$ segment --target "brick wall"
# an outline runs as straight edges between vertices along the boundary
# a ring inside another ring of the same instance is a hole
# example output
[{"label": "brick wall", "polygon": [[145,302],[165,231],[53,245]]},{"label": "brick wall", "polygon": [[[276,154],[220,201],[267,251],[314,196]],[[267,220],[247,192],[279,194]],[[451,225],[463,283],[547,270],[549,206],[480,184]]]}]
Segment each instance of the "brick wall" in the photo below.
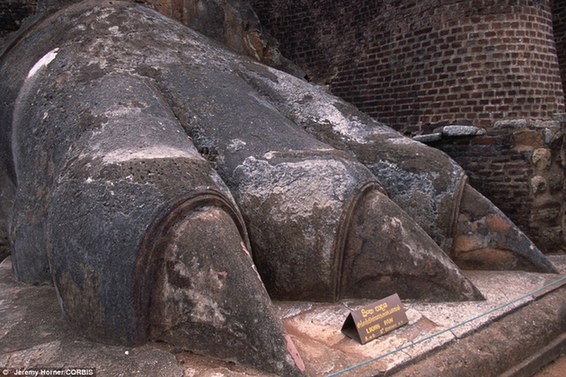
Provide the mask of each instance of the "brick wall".
[{"label": "brick wall", "polygon": [[553,0],[553,23],[554,35],[562,79],[563,91],[566,86],[566,0]]},{"label": "brick wall", "polygon": [[258,14],[269,30],[280,41],[283,54],[302,66],[314,81],[330,85],[332,92],[357,105],[362,110],[400,130],[410,130],[419,123],[424,123],[468,119],[479,125],[488,125],[499,119],[514,118],[549,118],[555,113],[564,111],[564,100],[554,42],[550,1],[509,0],[423,1],[409,0],[361,1],[354,7],[337,0],[291,2],[287,0],[272,1],[252,0]]}]

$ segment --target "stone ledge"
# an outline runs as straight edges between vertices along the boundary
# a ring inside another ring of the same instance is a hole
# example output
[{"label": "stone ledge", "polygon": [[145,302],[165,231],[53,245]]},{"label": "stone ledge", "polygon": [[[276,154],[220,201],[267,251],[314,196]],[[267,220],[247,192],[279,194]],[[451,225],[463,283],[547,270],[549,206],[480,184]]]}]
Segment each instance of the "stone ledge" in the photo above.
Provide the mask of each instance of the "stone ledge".
[{"label": "stone ledge", "polygon": [[430,143],[439,141],[444,139],[468,137],[483,136],[487,134],[487,131],[483,128],[478,127],[470,125],[447,125],[438,128],[432,133],[429,134],[417,135],[412,138],[415,140],[424,143]]},{"label": "stone ledge", "polygon": [[566,353],[566,332],[564,332],[550,343],[522,362],[511,368],[501,375],[501,377],[529,377],[534,375],[544,367]]},{"label": "stone ledge", "polygon": [[486,135],[486,130],[475,126],[461,125],[450,125],[442,128],[442,135],[446,137],[455,137],[476,136]]}]

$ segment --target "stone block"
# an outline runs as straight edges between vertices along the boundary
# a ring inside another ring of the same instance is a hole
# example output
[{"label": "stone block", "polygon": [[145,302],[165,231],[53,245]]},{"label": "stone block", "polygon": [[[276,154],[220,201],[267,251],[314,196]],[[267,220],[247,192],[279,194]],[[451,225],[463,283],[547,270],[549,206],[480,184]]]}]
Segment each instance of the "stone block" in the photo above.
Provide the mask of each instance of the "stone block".
[{"label": "stone block", "polygon": [[525,149],[538,148],[542,148],[544,145],[544,141],[540,132],[534,130],[526,129],[522,129],[524,130],[517,131],[513,133],[513,138],[517,147],[520,149],[527,148]]},{"label": "stone block", "polygon": [[550,149],[544,148],[536,148],[533,152],[531,159],[537,170],[542,171],[547,170],[551,163],[552,154]]},{"label": "stone block", "polygon": [[531,187],[533,194],[537,195],[542,193],[546,191],[547,187],[547,183],[545,178],[539,175],[535,176],[535,177],[531,178]]},{"label": "stone block", "polygon": [[473,126],[465,125],[451,125],[443,127],[442,131],[442,135],[448,137],[457,137],[474,136],[485,135],[486,131],[485,129]]}]

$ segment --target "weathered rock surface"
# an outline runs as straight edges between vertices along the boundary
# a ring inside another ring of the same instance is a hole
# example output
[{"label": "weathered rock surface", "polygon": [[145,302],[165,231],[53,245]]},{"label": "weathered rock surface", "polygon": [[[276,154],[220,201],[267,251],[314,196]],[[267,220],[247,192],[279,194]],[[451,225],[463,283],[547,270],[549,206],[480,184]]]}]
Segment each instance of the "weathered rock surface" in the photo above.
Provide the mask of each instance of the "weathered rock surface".
[{"label": "weathered rock surface", "polygon": [[[110,343],[134,345],[151,338],[171,341],[180,347],[249,364],[274,373],[299,375],[300,357],[290,352],[293,348],[280,323],[272,314],[269,296],[256,272],[250,255],[246,227],[229,190],[207,161],[201,157],[152,83],[120,70],[108,71],[108,75],[89,70],[91,56],[51,45],[44,56],[27,58],[14,48],[4,68],[14,59],[27,68],[23,71],[2,76],[10,111],[3,120],[3,131],[12,125],[13,164],[17,185],[12,221],[14,272],[17,278],[30,283],[54,282],[64,313],[73,327],[90,338]],[[93,19],[105,20],[116,9],[79,4],[63,12],[68,23],[43,22],[23,45],[44,44],[53,35],[45,30],[53,26],[61,32],[74,20],[79,30]],[[191,228],[190,240],[178,239],[175,229]],[[188,290],[190,297],[177,297],[174,289]],[[9,88],[8,77],[15,79],[22,87]],[[245,351],[250,348],[263,350],[265,357]],[[209,343],[195,341],[195,334],[211,339]],[[242,326],[249,320],[257,321],[257,327]],[[223,338],[224,342],[211,344],[214,336]],[[254,305],[242,307],[240,302],[252,301]],[[217,279],[217,286],[211,286],[209,279]],[[105,28],[109,25],[103,20],[99,25]],[[166,285],[154,285],[163,279]]]},{"label": "weathered rock surface", "polygon": [[[473,228],[472,224],[461,225],[466,221],[467,216],[459,216],[461,205],[476,206],[485,212],[479,213],[477,209],[474,218],[501,211],[482,195],[463,198],[464,191],[473,192],[462,169],[444,153],[414,140],[407,138],[316,87],[307,85],[302,81],[273,70],[256,68],[245,71],[246,80],[281,112],[309,133],[334,147],[348,152],[369,168],[391,199],[403,209],[418,224],[450,255],[454,252],[454,237],[457,227]],[[542,253],[517,227],[507,220],[515,237],[500,234],[496,228],[483,229],[491,233],[480,235],[490,239],[500,238],[498,253],[502,249],[515,262],[511,264],[500,259],[487,256],[483,268],[507,269],[512,264],[521,269],[531,262],[530,268],[551,272],[556,271]],[[514,242],[520,238],[523,242]]]},{"label": "weathered rock surface", "polygon": [[[341,274],[351,272],[342,269],[346,231],[351,215],[348,208],[355,203],[362,186],[379,191],[378,181],[362,164],[310,136],[299,126],[284,117],[257,93],[242,76],[265,68],[213,46],[201,36],[144,8],[129,6],[119,6],[83,11],[81,3],[66,10],[67,23],[51,24],[48,19],[17,51],[11,51],[10,58],[33,65],[38,60],[40,80],[34,75],[25,79],[21,72],[6,72],[11,82],[25,82],[16,105],[14,124],[19,124],[18,103],[25,103],[26,88],[35,83],[45,89],[29,92],[37,110],[32,121],[22,120],[23,127],[66,122],[83,126],[69,129],[66,139],[77,142],[55,145],[54,160],[44,156],[43,176],[34,175],[31,165],[15,167],[22,170],[21,187],[31,186],[19,194],[31,196],[16,201],[15,233],[30,226],[25,220],[26,211],[19,210],[18,203],[30,203],[36,216],[46,213],[46,197],[62,209],[54,209],[54,220],[78,205],[64,205],[63,198],[77,188],[60,183],[49,175],[63,168],[80,171],[83,179],[91,188],[99,180],[128,186],[132,178],[123,164],[138,164],[145,157],[135,148],[161,153],[160,164],[170,156],[178,158],[185,148],[158,135],[169,122],[172,136],[179,137],[174,123],[177,118],[200,152],[210,160],[234,194],[243,213],[252,237],[254,259],[272,295],[281,298],[335,299],[341,295],[339,284]],[[394,257],[411,267],[417,259],[436,259],[441,271],[429,272],[415,266],[413,275],[424,274],[424,280],[436,277],[451,298],[469,299],[475,296],[474,290],[445,255],[417,228],[412,232],[388,237],[393,244],[413,245],[409,248],[399,246]],[[13,248],[15,270],[24,265],[18,259],[43,248],[19,247],[21,240],[43,239],[41,216],[29,231],[29,238],[19,234]],[[34,131],[15,130],[17,148],[29,147],[22,155],[33,156],[35,142],[23,136]],[[138,209],[145,196],[158,197],[146,183],[128,205]],[[104,163],[120,163],[120,171],[111,173],[94,165],[99,159]],[[168,167],[161,167],[159,172],[148,169],[147,175],[170,174],[180,177],[183,166],[168,174]],[[115,110],[110,104],[98,105],[122,92],[124,98]],[[389,207],[394,222],[406,215],[392,203]],[[114,117],[120,120],[110,132],[100,126]],[[27,51],[40,44],[44,55],[28,56]],[[99,187],[85,203],[104,196]],[[83,162],[82,142],[93,157]],[[117,222],[115,209],[109,209],[108,223]],[[390,250],[379,248],[365,252],[390,254]],[[401,279],[403,275],[390,269],[390,278]],[[109,147],[101,148],[101,136],[110,142]],[[68,98],[80,99],[82,106],[74,106]],[[389,201],[383,194],[374,194],[375,200]],[[74,34],[74,41],[65,42],[63,35]],[[67,163],[58,157],[72,151]],[[86,167],[104,175],[97,179]],[[205,187],[213,185],[207,177],[201,184]],[[47,147],[35,152],[40,155],[51,151]],[[142,124],[134,116],[139,113],[145,118]],[[190,180],[200,182],[198,175],[191,174]],[[146,225],[132,239],[140,238]],[[134,142],[140,134],[148,138]],[[123,142],[132,147],[122,151]],[[95,201],[105,205],[109,200],[103,199]],[[169,180],[160,178],[158,187]],[[90,109],[91,102],[102,109]],[[90,204],[85,204],[85,211],[91,211]],[[143,180],[146,176],[140,174],[135,179]],[[61,40],[52,38],[53,34],[60,35]],[[454,286],[466,288],[460,293]],[[129,203],[130,199],[125,198],[119,203]],[[160,108],[160,103],[173,112]],[[133,98],[139,91],[140,100]],[[111,231],[103,228],[99,234]],[[90,30],[83,28],[88,21]],[[415,259],[414,252],[423,256]]]},{"label": "weathered rock surface", "polygon": [[278,43],[262,26],[255,12],[248,2],[244,0],[172,0],[168,1],[152,0],[141,0],[145,4],[150,5],[160,12],[221,43],[236,52],[253,58],[260,62],[300,77],[304,77],[305,73],[296,65],[282,55],[278,48]]},{"label": "weathered rock surface", "polygon": [[[354,281],[361,276],[374,282],[373,289],[364,289],[366,297],[385,294],[375,283],[384,279],[405,288],[400,290],[405,297],[436,299],[468,299],[475,296],[474,290],[441,251],[419,227],[413,227],[411,232],[400,233],[386,228],[373,229],[368,238],[382,241],[365,248],[348,240],[358,236],[348,230],[354,223],[379,224],[384,216],[389,216],[392,222],[401,224],[413,221],[383,194],[377,179],[365,166],[348,155],[316,139],[278,112],[241,78],[244,72],[264,66],[235,66],[233,72],[211,68],[199,70],[199,75],[191,74],[192,66],[171,64],[163,67],[157,79],[179,119],[186,119],[185,128],[195,144],[212,162],[235,196],[249,229],[255,262],[272,297],[279,299],[335,300],[342,297],[359,296],[350,284],[342,285],[341,281]],[[434,281],[445,293],[417,289],[415,282],[404,281],[406,276],[414,276],[425,281]],[[415,261],[434,261],[436,267],[428,271]],[[388,264],[387,268],[360,262],[370,259]],[[358,262],[355,266],[345,262],[355,254]],[[364,199],[370,210],[355,206]],[[356,218],[357,212],[364,212],[363,218]]]},{"label": "weathered rock surface", "polygon": [[555,266],[541,253],[534,252],[534,245],[500,210],[493,206],[478,192],[470,186],[466,186],[464,193],[455,235],[455,240],[452,258],[461,268],[473,269],[511,270],[516,269],[544,272],[556,272]]}]

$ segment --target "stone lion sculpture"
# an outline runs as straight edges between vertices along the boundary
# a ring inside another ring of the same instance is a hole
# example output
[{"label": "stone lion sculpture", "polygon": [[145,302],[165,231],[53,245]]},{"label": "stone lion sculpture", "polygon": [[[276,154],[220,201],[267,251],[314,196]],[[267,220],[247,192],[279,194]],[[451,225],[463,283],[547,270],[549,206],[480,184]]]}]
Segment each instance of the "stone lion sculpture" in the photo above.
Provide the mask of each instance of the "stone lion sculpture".
[{"label": "stone lion sculpture", "polygon": [[134,345],[153,338],[217,358],[230,359],[281,375],[302,375],[305,367],[271,306],[271,299],[329,301],[347,298],[380,298],[395,291],[403,298],[438,301],[482,299],[481,294],[457,266],[498,269],[519,268],[547,272],[555,271],[549,261],[498,209],[467,184],[463,170],[443,153],[405,137],[307,82],[229,51],[200,34],[139,4],[115,1],[86,1],[38,16],[9,40],[0,55],[0,132],[3,204],[9,215],[13,270],[17,278],[28,283],[53,283],[68,322],[89,338],[104,342]]}]

